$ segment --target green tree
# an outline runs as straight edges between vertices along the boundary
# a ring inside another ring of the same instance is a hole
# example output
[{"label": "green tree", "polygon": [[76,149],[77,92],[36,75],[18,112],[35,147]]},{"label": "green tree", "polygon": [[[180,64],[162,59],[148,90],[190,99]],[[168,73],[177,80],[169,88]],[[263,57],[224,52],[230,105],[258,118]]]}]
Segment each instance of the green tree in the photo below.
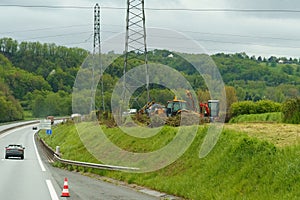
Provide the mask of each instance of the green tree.
[{"label": "green tree", "polygon": [[292,98],[285,101],[282,106],[282,110],[284,118],[283,117],[284,122],[296,124],[299,124],[300,122],[300,99],[299,97],[297,98]]},{"label": "green tree", "polygon": [[237,97],[235,88],[231,86],[225,86],[226,96],[226,114],[227,112],[226,116],[228,116],[225,118],[229,119],[230,117],[230,109],[232,104],[238,101],[238,98]]},{"label": "green tree", "polygon": [[36,95],[32,103],[32,112],[34,117],[43,117],[47,116],[47,114],[45,104],[45,97],[44,97],[41,95]]},{"label": "green tree", "polygon": [[257,102],[256,103],[256,113],[260,113],[277,112],[281,112],[281,108],[282,108],[280,103],[277,103],[270,100],[261,100]]},{"label": "green tree", "polygon": [[283,72],[289,75],[293,75],[294,73],[294,68],[290,65],[286,65],[281,68],[282,72]]},{"label": "green tree", "polygon": [[0,122],[5,122],[19,120],[23,119],[23,110],[19,102],[12,96],[10,91],[8,87],[3,83],[0,80]]},{"label": "green tree", "polygon": [[230,116],[233,117],[240,115],[247,114],[255,114],[256,112],[256,107],[254,102],[250,101],[243,101],[241,102],[236,102],[231,105],[230,112]]},{"label": "green tree", "polygon": [[24,70],[16,69],[12,69],[5,72],[6,73],[5,77],[5,81],[9,86],[13,92],[15,97],[19,99],[23,99],[27,92],[32,92],[35,90],[51,90],[51,88],[49,84],[40,76],[36,76]]}]

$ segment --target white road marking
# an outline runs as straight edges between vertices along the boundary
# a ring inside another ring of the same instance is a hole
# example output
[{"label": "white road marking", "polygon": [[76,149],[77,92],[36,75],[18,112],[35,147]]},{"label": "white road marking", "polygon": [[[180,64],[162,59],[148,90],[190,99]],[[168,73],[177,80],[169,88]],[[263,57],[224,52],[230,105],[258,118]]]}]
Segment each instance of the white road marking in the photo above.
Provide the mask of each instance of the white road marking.
[{"label": "white road marking", "polygon": [[7,132],[5,133],[0,135],[0,139],[10,134],[12,132]]},{"label": "white road marking", "polygon": [[43,164],[39,154],[37,148],[35,141],[34,134],[33,136],[33,142],[34,146],[38,161],[42,171],[45,172],[43,171],[47,171],[46,170]]},{"label": "white road marking", "polygon": [[3,138],[8,135],[16,131],[24,128],[25,127],[20,127],[22,128],[18,128],[8,131],[7,131],[0,135],[0,139]]},{"label": "white road marking", "polygon": [[48,180],[47,178],[46,183],[51,196],[51,200],[59,200],[59,199],[55,190],[51,181],[52,180]]}]

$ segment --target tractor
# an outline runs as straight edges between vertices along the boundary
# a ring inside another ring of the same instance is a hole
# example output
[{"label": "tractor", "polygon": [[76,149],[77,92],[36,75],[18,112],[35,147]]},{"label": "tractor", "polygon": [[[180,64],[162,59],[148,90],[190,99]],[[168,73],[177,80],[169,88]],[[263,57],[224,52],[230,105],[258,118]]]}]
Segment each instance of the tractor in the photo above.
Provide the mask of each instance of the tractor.
[{"label": "tractor", "polygon": [[175,116],[179,114],[183,111],[187,111],[187,102],[184,100],[178,100],[175,95],[174,99],[167,102],[167,108],[166,113],[168,117]]}]

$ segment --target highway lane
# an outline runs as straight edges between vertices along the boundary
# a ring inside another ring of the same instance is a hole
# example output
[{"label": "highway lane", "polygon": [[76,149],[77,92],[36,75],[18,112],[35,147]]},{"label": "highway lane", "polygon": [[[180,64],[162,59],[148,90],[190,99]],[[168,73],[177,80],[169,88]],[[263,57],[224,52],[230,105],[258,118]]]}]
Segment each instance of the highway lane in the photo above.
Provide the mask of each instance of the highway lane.
[{"label": "highway lane", "polygon": [[[73,172],[68,171],[53,167],[49,163],[43,153],[38,153],[38,146],[35,145],[34,136],[35,131],[31,130],[33,125],[17,129],[0,135],[0,199],[11,200],[16,200],[20,199],[25,200],[62,200],[67,198],[60,197],[62,190],[64,179],[66,176],[68,178],[70,197],[67,199],[78,200],[108,200],[112,199],[121,200],[141,200],[154,200],[158,198],[144,194],[129,188],[112,184],[98,180]],[[25,156],[23,161],[17,158],[8,159],[4,159],[5,147],[11,143],[18,143],[25,146]]]},{"label": "highway lane", "polygon": [[[53,184],[62,187],[64,177],[68,177],[69,191],[71,196],[70,199],[75,200],[157,200],[161,198],[148,195],[140,192],[131,188],[125,187],[126,186],[117,185],[103,181],[97,179],[82,175],[77,172],[72,172],[58,168],[52,167],[50,163],[47,160],[46,156],[42,153],[42,149],[40,154],[46,169],[50,171],[53,179]],[[61,194],[61,190],[58,190],[57,194]]]},{"label": "highway lane", "polygon": [[72,200],[156,200],[160,199],[148,195],[123,186],[116,185],[85,176],[81,175],[80,173],[67,171],[60,169],[55,168],[55,171],[51,171],[53,176],[56,181],[55,184],[63,185],[63,181],[62,177],[68,177],[69,189]]},{"label": "highway lane", "polygon": [[[13,200],[21,199],[26,200],[51,199],[49,190],[46,182],[49,178],[41,166],[38,161],[33,139],[33,133],[32,126],[29,126],[25,128],[19,128],[15,130],[0,135],[0,175],[0,199]],[[14,143],[21,144],[25,147],[25,154],[24,161],[18,158],[4,159],[5,153],[5,146],[12,143],[13,145]]]},{"label": "highway lane", "polygon": [[22,125],[35,122],[40,121],[38,120],[34,120],[32,121],[27,121],[17,122],[6,124],[2,125],[4,124],[0,125],[0,131],[13,127],[20,125]]}]

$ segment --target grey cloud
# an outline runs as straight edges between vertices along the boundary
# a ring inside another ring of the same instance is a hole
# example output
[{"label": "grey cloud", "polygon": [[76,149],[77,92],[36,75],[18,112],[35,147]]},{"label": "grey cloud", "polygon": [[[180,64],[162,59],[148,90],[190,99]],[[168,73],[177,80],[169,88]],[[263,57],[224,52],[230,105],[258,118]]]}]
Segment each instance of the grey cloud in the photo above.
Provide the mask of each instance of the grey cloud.
[{"label": "grey cloud", "polygon": [[[299,37],[300,29],[297,25],[300,17],[300,13],[289,14],[279,13],[268,13],[222,12],[155,11],[151,10],[146,10],[146,27],[157,27],[175,30],[183,32],[199,42],[205,48],[211,53],[220,52],[243,52],[261,55],[289,55],[295,57],[299,57],[299,48],[293,48],[300,46]],[[36,8],[0,7],[0,38],[5,37],[11,37],[19,41],[36,40],[41,42],[54,43],[61,45],[76,46],[88,49],[92,48],[93,16],[93,9],[52,9]],[[287,1],[271,0],[254,1],[242,0],[170,0],[166,1],[156,0],[145,0],[145,6],[149,8],[218,8],[255,9],[296,9],[300,10],[300,1],[292,0]],[[43,0],[1,0],[0,4],[45,5],[56,5],[93,6],[98,2],[101,6],[122,7],[126,7],[126,0]],[[108,9],[102,9],[101,16],[102,29],[103,33],[102,37],[104,40],[119,32],[125,32],[125,20],[126,10]],[[174,46],[186,48],[185,40],[179,40]],[[16,14],[22,14],[17,19]]]},{"label": "grey cloud", "polygon": [[21,0],[1,0],[0,4],[7,4],[14,5],[18,4],[23,5],[49,5],[60,4],[64,1],[54,0],[42,0],[44,1],[38,0],[29,0],[25,1]]},{"label": "grey cloud", "polygon": [[[259,0],[261,1],[255,0],[254,1],[248,0],[224,0],[228,6],[225,8],[240,9],[253,9],[262,10],[266,9],[271,10],[298,10],[300,11],[300,1],[296,0]],[[278,19],[283,18],[281,19],[288,18],[300,18],[300,12],[244,12],[238,13],[229,13],[232,15],[236,16],[236,15],[248,17],[263,18],[271,18]]]},{"label": "grey cloud", "polygon": [[261,1],[255,0],[254,1],[248,0],[225,0],[229,5],[236,8],[261,9],[295,9],[300,8],[300,1],[296,0],[259,0]]}]

